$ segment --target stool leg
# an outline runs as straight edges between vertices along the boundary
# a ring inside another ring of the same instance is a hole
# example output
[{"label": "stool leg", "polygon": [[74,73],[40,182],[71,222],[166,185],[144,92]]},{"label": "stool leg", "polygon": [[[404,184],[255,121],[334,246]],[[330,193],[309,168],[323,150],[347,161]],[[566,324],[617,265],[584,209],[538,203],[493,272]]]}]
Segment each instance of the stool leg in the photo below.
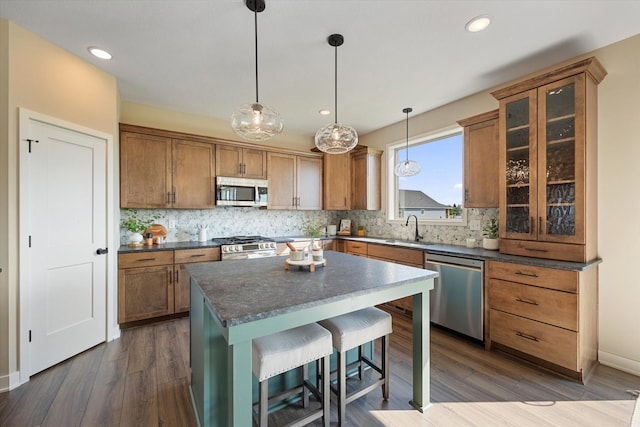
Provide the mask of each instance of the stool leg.
[{"label": "stool leg", "polygon": [[363,351],[364,347],[365,346],[361,345],[358,348],[358,376],[360,381],[362,381],[363,373],[363,364],[362,360],[363,356]]},{"label": "stool leg", "polygon": [[268,379],[264,379],[259,385],[260,390],[259,391],[259,427],[267,427],[268,423]]},{"label": "stool leg", "polygon": [[322,359],[322,394],[323,416],[323,427],[330,427],[330,374],[330,356],[327,356]]},{"label": "stool leg", "polygon": [[388,401],[389,393],[389,341],[390,341],[386,335],[382,337],[382,368],[384,377],[384,381],[382,389],[383,393],[383,399]]},{"label": "stool leg", "polygon": [[309,403],[309,396],[306,387],[306,381],[308,381],[308,366],[309,365],[305,364],[302,366],[303,380],[302,389],[303,397],[302,395],[303,401],[303,406],[304,408],[308,407]]},{"label": "stool leg", "polygon": [[346,393],[347,395],[346,386],[346,352],[338,352],[338,373],[337,371],[338,379],[338,416],[339,424],[343,425],[345,420],[346,414]]}]

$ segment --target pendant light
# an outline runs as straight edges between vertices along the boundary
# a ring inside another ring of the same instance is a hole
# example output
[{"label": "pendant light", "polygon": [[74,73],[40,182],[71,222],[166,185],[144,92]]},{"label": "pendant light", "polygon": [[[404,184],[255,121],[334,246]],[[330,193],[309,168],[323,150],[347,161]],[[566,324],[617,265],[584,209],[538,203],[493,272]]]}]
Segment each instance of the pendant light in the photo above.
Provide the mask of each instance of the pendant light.
[{"label": "pendant light", "polygon": [[412,108],[405,108],[401,111],[406,114],[406,158],[404,161],[400,161],[395,165],[394,172],[396,176],[403,177],[413,176],[419,173],[421,169],[420,165],[417,161],[409,160],[408,155],[409,148],[408,147],[408,133],[409,113],[412,112]]},{"label": "pendant light", "polygon": [[257,13],[265,10],[266,6],[264,0],[246,0],[246,5],[254,14],[255,56],[256,103],[247,103],[242,105],[232,114],[231,121],[232,128],[236,134],[245,139],[253,141],[263,141],[271,138],[283,130],[283,122],[278,112],[272,108],[259,102],[258,91],[258,46],[257,23]]},{"label": "pendant light", "polygon": [[328,124],[317,131],[315,137],[315,145],[321,151],[330,154],[339,154],[347,152],[353,149],[358,144],[358,136],[354,128],[348,125],[338,123],[337,118],[337,47],[343,45],[344,39],[341,34],[333,34],[328,37],[328,44],[335,48],[335,75],[334,98],[334,123]]}]

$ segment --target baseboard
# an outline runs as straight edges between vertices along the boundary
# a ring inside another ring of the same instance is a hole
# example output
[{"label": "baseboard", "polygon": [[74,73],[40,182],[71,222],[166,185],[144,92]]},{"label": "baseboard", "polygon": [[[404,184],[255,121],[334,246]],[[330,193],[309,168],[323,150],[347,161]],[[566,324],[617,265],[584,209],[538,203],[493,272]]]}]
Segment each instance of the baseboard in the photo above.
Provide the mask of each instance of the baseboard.
[{"label": "baseboard", "polygon": [[0,376],[0,393],[12,390],[21,385],[20,380],[20,376],[19,372],[14,372],[4,376]]},{"label": "baseboard", "polygon": [[601,364],[626,372],[635,375],[640,376],[640,362],[626,358],[602,351],[598,352],[599,361]]}]

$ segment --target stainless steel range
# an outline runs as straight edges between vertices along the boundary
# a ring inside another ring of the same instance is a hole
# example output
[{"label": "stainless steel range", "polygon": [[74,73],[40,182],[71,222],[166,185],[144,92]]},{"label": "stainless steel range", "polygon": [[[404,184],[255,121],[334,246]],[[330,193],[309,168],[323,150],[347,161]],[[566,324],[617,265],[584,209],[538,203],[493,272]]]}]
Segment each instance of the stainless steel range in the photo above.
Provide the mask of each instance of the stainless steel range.
[{"label": "stainless steel range", "polygon": [[249,259],[256,258],[277,256],[277,249],[275,241],[272,239],[260,236],[235,236],[226,238],[214,238],[213,241],[221,245],[221,260]]}]

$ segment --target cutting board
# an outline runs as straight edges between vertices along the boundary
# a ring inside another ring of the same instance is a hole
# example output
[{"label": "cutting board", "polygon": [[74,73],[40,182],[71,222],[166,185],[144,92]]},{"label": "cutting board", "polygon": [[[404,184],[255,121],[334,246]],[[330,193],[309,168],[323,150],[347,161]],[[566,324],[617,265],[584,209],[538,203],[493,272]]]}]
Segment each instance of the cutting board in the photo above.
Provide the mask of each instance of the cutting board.
[{"label": "cutting board", "polygon": [[143,234],[144,235],[150,233],[155,237],[162,236],[160,237],[166,238],[167,234],[167,230],[166,229],[163,225],[159,224],[153,224],[148,228],[147,228]]}]

